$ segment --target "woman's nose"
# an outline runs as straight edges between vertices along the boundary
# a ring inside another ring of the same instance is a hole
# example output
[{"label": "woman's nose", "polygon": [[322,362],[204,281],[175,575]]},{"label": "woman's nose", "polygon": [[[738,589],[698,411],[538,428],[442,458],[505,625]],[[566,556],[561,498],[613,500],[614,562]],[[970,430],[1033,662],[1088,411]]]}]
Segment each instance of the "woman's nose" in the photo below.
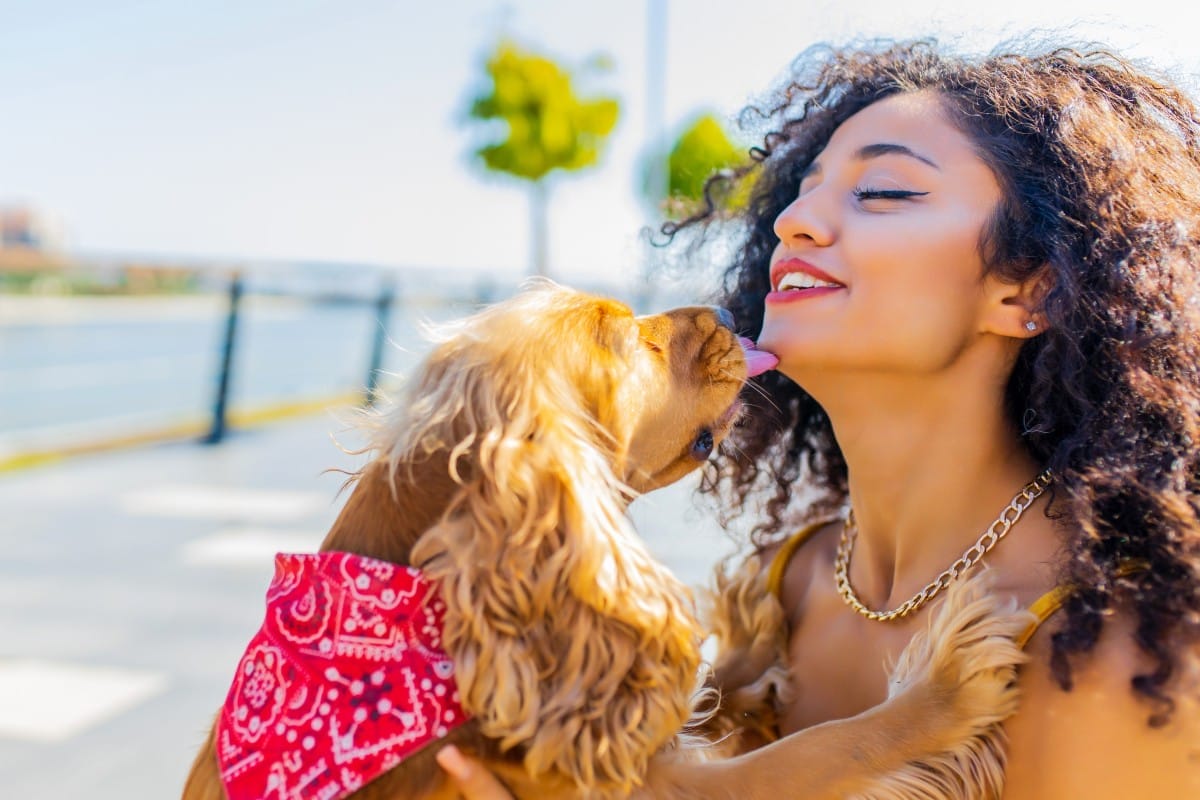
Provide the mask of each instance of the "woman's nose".
[{"label": "woman's nose", "polygon": [[824,208],[827,203],[827,198],[822,198],[819,189],[814,189],[795,199],[777,216],[773,226],[774,232],[781,242],[788,243],[806,239],[819,246],[827,245],[832,241],[834,228],[828,209]]}]

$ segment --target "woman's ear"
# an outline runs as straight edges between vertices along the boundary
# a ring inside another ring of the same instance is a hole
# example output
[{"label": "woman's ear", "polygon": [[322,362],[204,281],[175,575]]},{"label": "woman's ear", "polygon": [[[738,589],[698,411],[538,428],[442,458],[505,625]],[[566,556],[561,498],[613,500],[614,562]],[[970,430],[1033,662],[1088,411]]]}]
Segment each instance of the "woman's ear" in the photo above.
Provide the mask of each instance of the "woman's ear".
[{"label": "woman's ear", "polygon": [[984,302],[985,306],[981,326],[982,332],[1018,339],[1027,339],[1038,335],[1046,330],[1046,319],[1040,308],[1050,288],[1050,272],[1048,267],[1043,266],[1023,280],[1016,282],[1008,280],[993,272],[985,276]]}]

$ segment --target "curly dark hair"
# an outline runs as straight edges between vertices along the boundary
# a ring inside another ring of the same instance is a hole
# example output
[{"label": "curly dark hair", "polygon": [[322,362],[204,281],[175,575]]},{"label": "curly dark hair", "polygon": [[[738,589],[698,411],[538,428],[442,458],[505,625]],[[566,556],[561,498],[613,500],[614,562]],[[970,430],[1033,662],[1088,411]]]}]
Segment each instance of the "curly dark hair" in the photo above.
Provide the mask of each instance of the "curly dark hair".
[{"label": "curly dark hair", "polygon": [[[776,218],[797,196],[800,177],[842,122],[871,103],[896,93],[937,91],[952,122],[968,137],[999,180],[1003,196],[980,240],[985,269],[1011,281],[1039,278],[1046,290],[1039,310],[1049,329],[1025,342],[1006,387],[1006,410],[1033,458],[1053,470],[1056,518],[1068,535],[1059,579],[1075,588],[1065,606],[1066,620],[1053,636],[1051,671],[1064,689],[1071,687],[1071,661],[1095,646],[1109,610],[1119,600],[1136,611],[1136,643],[1153,661],[1154,669],[1133,679],[1133,689],[1151,704],[1150,725],[1164,725],[1174,706],[1165,686],[1178,667],[1184,641],[1193,643],[1200,625],[1200,294],[1197,260],[1200,230],[1200,122],[1195,104],[1180,88],[1099,47],[967,57],[943,53],[933,40],[810,49],[793,66],[790,80],[767,105],[750,109],[772,129],[751,152],[751,165],[719,181],[753,181],[752,197],[740,217],[739,247],[717,300],[733,312],[746,336],[761,333]],[[799,523],[829,516],[847,503],[847,468],[825,412],[802,388],[773,371],[753,380],[746,398],[757,407],[705,473],[700,490],[721,499],[726,522],[753,516],[752,541],[760,547],[778,540]],[[669,239],[684,228],[708,233],[719,215],[710,200],[707,211],[662,229]],[[1128,572],[1134,562],[1149,568]]]}]

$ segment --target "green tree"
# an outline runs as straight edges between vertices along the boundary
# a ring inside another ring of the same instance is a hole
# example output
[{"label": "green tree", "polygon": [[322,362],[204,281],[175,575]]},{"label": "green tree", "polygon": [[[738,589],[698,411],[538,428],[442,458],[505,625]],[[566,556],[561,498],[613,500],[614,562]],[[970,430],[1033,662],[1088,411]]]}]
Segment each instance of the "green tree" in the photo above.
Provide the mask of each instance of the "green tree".
[{"label": "green tree", "polygon": [[[512,42],[502,41],[486,62],[487,86],[471,103],[469,116],[489,133],[504,133],[501,141],[492,140],[473,151],[487,170],[503,173],[528,182],[531,190],[531,214],[533,241],[532,267],[535,274],[547,275],[548,209],[548,176],[553,170],[577,171],[595,164],[619,116],[619,102],[613,98],[581,98],[576,94],[571,73],[547,57],[520,48]],[[593,58],[584,68],[594,72],[607,66],[603,59]]]},{"label": "green tree", "polygon": [[[703,208],[705,187],[710,177],[725,170],[737,169],[749,163],[747,148],[735,143],[717,117],[712,112],[705,112],[697,115],[688,123],[666,156],[667,178],[667,198],[652,197],[650,170],[662,168],[662,152],[647,162],[645,185],[647,197],[669,219],[680,219]],[[750,181],[744,178],[734,183],[715,185],[709,192],[719,211],[727,213],[743,207],[748,197]]]}]

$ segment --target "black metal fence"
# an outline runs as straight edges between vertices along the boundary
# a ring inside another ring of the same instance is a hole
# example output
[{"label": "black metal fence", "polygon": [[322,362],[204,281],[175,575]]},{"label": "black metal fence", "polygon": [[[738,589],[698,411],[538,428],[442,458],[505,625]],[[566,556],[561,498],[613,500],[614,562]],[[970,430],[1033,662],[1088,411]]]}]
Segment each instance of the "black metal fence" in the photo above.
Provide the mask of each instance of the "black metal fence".
[{"label": "black metal fence", "polygon": [[[212,405],[212,421],[210,429],[202,440],[206,444],[220,443],[227,434],[229,399],[236,359],[239,323],[246,291],[245,279],[241,272],[234,272],[229,282],[227,311],[221,344],[215,396]],[[370,343],[362,400],[363,404],[370,406],[378,400],[380,380],[389,325],[398,294],[396,279],[385,279],[377,295],[373,297],[354,294],[322,293],[308,298],[311,302],[360,305],[373,310],[375,322]]]},{"label": "black metal fence", "polygon": [[[419,322],[454,319],[514,293],[524,277],[500,270],[385,268],[370,265],[242,262],[239,266],[204,264],[177,266],[192,276],[173,290],[156,284],[142,294],[121,278],[129,268],[115,263],[80,263],[62,274],[64,287],[40,294],[15,285],[0,289],[0,471],[73,453],[168,439],[220,443],[232,430],[353,402],[373,406],[426,348]],[[624,299],[641,312],[689,301],[687,296],[660,284],[648,292],[568,282],[580,288]]]}]

